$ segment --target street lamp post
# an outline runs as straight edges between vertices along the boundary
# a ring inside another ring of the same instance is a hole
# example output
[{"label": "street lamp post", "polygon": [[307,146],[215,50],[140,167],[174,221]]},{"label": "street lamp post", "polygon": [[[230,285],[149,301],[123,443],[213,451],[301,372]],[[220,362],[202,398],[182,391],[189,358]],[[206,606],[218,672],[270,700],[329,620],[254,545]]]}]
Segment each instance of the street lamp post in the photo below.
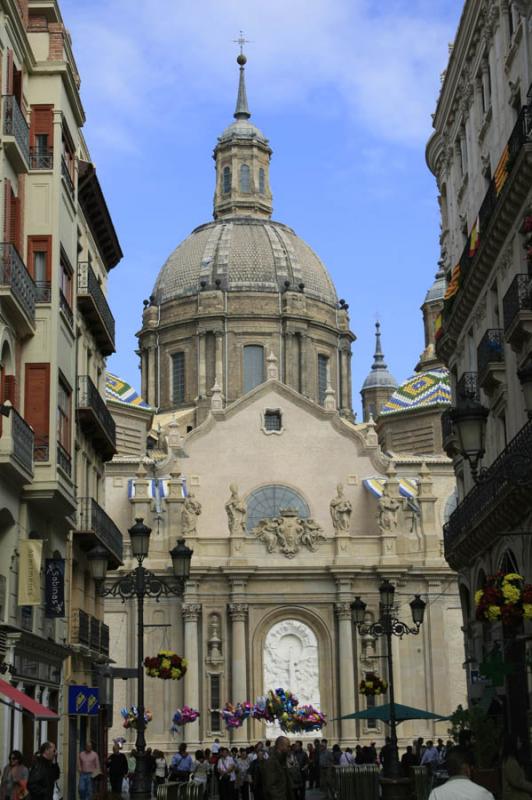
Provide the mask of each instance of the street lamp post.
[{"label": "street lamp post", "polygon": [[147,768],[145,731],[144,674],[144,597],[159,599],[162,596],[183,596],[185,583],[190,574],[190,564],[193,553],[181,538],[170,552],[174,575],[171,579],[156,575],[144,567],[143,563],[149,552],[149,538],[152,530],[145,525],[142,518],[137,518],[129,532],[133,556],[137,559],[137,565],[134,570],[118,578],[108,586],[104,584],[107,571],[108,554],[105,548],[98,545],[89,552],[88,557],[92,575],[97,585],[97,590],[100,595],[121,598],[123,602],[133,598],[137,598],[137,709],[136,764],[131,793],[137,798],[151,797],[151,777]]},{"label": "street lamp post", "polygon": [[394,616],[394,600],[395,586],[387,579],[383,579],[379,588],[380,598],[380,616],[378,620],[370,624],[365,624],[365,613],[367,605],[358,595],[351,605],[353,622],[360,635],[370,635],[376,637],[386,637],[386,654],[388,669],[388,673],[390,704],[390,721],[391,756],[384,771],[384,777],[393,779],[397,779],[401,777],[398,753],[396,728],[397,724],[395,702],[392,644],[392,636],[402,637],[408,634],[418,635],[423,620],[426,604],[417,594],[410,603],[414,628]]}]

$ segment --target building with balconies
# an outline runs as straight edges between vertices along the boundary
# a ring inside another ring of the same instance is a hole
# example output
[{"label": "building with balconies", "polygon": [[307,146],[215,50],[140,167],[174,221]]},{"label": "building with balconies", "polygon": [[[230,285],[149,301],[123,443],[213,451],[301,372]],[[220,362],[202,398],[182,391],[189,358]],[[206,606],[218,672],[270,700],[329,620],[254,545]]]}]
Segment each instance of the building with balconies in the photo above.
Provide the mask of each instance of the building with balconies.
[{"label": "building with balconies", "polygon": [[[30,709],[24,717],[15,708],[0,704],[0,758],[5,764],[9,749],[18,748],[29,758],[46,737],[56,741],[63,758],[62,775],[70,775],[70,795],[75,793],[76,754],[79,742],[90,736],[98,747],[105,748],[105,701],[96,717],[66,716],[66,684],[98,685],[97,667],[109,661],[109,635],[103,620],[103,607],[87,569],[86,552],[97,544],[107,549],[111,568],[122,561],[122,534],[104,510],[103,464],[115,455],[115,425],[104,400],[105,358],[115,350],[114,319],[106,298],[108,274],[123,256],[109,211],[81,129],[86,119],[79,95],[79,74],[57,0],[0,0],[2,98],[0,108],[0,176],[3,187],[0,208],[0,413],[0,667],[10,679],[0,684],[0,699],[9,702],[14,688],[41,704],[44,722],[38,724]],[[40,577],[30,585],[27,580],[28,558]],[[60,598],[54,605],[49,597],[52,580]]]},{"label": "building with balconies", "polygon": [[[466,667],[470,702],[475,702],[488,690],[499,697],[491,709],[504,717],[504,727],[528,744],[529,718],[532,703],[526,665],[532,629],[518,608],[512,618],[500,608],[486,621],[477,605],[479,593],[498,571],[517,573],[526,581],[532,581],[532,393],[532,3],[528,0],[466,0],[433,117],[434,131],[427,145],[427,162],[438,183],[441,218],[441,261],[447,280],[442,312],[435,322],[436,353],[450,370],[453,406],[442,415],[443,446],[453,461],[458,487],[458,504],[445,526],[445,555],[449,565],[458,571],[466,648]],[[483,666],[499,649],[508,665],[503,687],[493,688],[487,675],[481,681]]]}]

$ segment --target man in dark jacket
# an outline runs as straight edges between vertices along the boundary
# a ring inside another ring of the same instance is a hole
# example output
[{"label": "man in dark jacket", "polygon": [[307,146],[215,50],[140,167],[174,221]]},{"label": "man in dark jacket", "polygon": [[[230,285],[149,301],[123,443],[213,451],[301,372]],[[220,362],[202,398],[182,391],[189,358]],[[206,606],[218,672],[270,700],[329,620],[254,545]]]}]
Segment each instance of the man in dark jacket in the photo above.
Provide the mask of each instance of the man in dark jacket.
[{"label": "man in dark jacket", "polygon": [[57,757],[55,744],[51,742],[44,742],[39,749],[39,753],[29,772],[28,785],[28,789],[31,800],[53,800],[53,795],[55,782],[59,779],[60,771],[57,761]]},{"label": "man in dark jacket", "polygon": [[264,800],[294,800],[294,795],[287,767],[287,756],[290,749],[290,743],[287,737],[281,736],[276,739],[274,747],[270,751],[270,755],[268,759],[261,762],[261,769],[263,792],[263,796]]}]

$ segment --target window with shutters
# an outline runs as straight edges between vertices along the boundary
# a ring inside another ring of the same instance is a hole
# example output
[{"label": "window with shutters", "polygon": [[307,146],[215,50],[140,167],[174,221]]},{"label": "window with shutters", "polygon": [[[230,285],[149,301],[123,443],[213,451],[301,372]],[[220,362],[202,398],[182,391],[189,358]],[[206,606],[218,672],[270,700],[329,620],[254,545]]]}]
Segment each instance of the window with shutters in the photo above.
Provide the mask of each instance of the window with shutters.
[{"label": "window with shutters", "polygon": [[10,181],[6,178],[5,186],[4,241],[14,246],[20,254],[22,253],[21,230],[21,205],[20,200],[15,194]]},{"label": "window with shutters", "polygon": [[325,401],[326,392],[329,382],[329,358],[322,354],[318,354],[318,400],[319,404],[324,405]]},{"label": "window with shutters", "polygon": [[230,192],[231,188],[231,170],[229,166],[225,166],[223,170],[223,193],[226,194]]},{"label": "window with shutters", "polygon": [[35,105],[31,108],[30,131],[30,165],[32,169],[52,169],[53,165],[53,106],[49,105]]},{"label": "window with shutters", "polygon": [[265,190],[265,172],[263,168],[259,168],[259,192],[260,194],[264,194]]},{"label": "window with shutters", "polygon": [[69,455],[71,451],[71,389],[63,378],[59,378],[58,386],[57,419],[57,441]]},{"label": "window with shutters", "polygon": [[248,193],[251,191],[250,168],[248,164],[242,164],[240,167],[240,191],[243,193]]},{"label": "window with shutters", "polygon": [[28,236],[27,243],[27,267],[36,284],[36,301],[40,303],[46,303],[50,302],[51,273],[51,254],[52,236]]},{"label": "window with shutters", "polygon": [[250,345],[243,348],[243,392],[247,393],[257,386],[264,382],[264,350],[262,346]]},{"label": "window with shutters", "polygon": [[24,418],[34,429],[34,461],[49,461],[49,427],[50,405],[50,363],[31,363],[25,365],[24,408]]},{"label": "window with shutters", "polygon": [[186,388],[185,381],[185,352],[177,352],[172,355],[172,400],[174,404],[183,404],[185,401],[185,392]]}]

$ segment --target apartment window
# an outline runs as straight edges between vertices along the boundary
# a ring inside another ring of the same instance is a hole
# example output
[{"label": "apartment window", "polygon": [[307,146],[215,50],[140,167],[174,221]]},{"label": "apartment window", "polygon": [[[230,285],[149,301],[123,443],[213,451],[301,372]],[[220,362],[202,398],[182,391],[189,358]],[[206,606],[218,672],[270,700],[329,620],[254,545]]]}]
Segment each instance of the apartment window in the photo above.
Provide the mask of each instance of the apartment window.
[{"label": "apartment window", "polygon": [[210,727],[212,732],[219,732],[221,729],[220,717],[221,697],[221,682],[220,675],[210,675],[210,712],[211,716]]},{"label": "apartment window", "polygon": [[15,195],[10,181],[6,178],[5,183],[4,207],[5,211],[4,216],[4,241],[15,246],[18,252],[22,254],[21,227],[21,205],[20,198]]},{"label": "apartment window", "polygon": [[230,192],[231,188],[231,170],[229,166],[225,166],[223,170],[223,193],[226,194]]},{"label": "apartment window", "polygon": [[71,390],[65,380],[60,377],[58,387],[57,416],[57,439],[62,448],[69,454],[71,449],[70,444],[71,408]]},{"label": "apartment window", "polygon": [[247,393],[257,386],[264,382],[264,350],[262,346],[250,345],[244,347],[243,356],[243,392]]},{"label": "apartment window", "polygon": [[30,363],[25,366],[24,418],[34,429],[34,461],[49,461],[49,422],[50,400],[50,363]]},{"label": "apartment window", "polygon": [[266,431],[273,432],[277,431],[278,432],[282,430],[282,415],[279,409],[271,410],[273,409],[267,409],[264,414],[264,428]]},{"label": "apartment window", "polygon": [[185,356],[184,352],[177,352],[172,355],[172,401],[176,404],[182,404],[185,400]]},{"label": "apartment window", "polygon": [[240,191],[243,193],[250,193],[251,189],[250,171],[250,167],[246,164],[242,164],[240,167]]},{"label": "apartment window", "polygon": [[31,169],[51,169],[53,165],[53,106],[49,105],[40,105],[31,107],[30,132],[31,164]]},{"label": "apartment window", "polygon": [[37,302],[50,302],[51,262],[51,236],[28,236],[27,245],[27,262],[28,270],[35,281],[37,293],[36,298]]},{"label": "apartment window", "polygon": [[263,168],[259,168],[259,193],[264,195],[265,191],[265,172]]},{"label": "apartment window", "polygon": [[329,381],[328,377],[329,367],[329,358],[322,354],[318,354],[318,400],[319,404],[324,405],[326,392]]}]

